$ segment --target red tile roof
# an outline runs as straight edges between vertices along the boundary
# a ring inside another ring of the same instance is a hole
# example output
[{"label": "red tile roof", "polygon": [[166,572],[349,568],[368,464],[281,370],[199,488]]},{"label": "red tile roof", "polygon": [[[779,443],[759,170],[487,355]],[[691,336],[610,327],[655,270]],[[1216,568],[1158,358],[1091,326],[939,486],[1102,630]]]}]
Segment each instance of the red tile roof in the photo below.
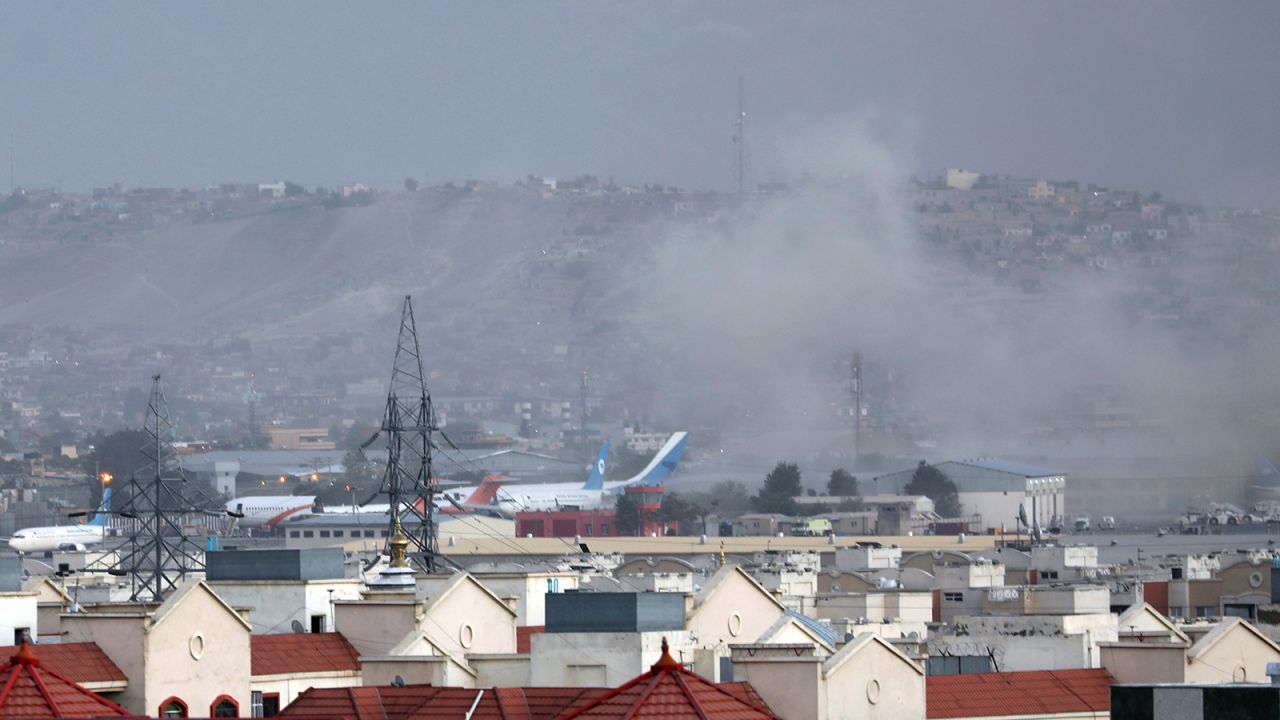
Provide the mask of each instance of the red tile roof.
[{"label": "red tile roof", "polygon": [[650,671],[617,689],[537,687],[475,689],[416,685],[402,687],[314,688],[305,691],[279,714],[281,719],[322,717],[338,720],[426,720],[471,718],[475,720],[552,720],[575,717],[630,717],[697,718],[701,720],[777,720],[749,683],[713,684],[684,669],[666,653]]},{"label": "red tile roof", "polygon": [[23,644],[0,669],[0,717],[36,718],[41,717],[98,717],[130,714],[125,709],[86,689],[51,668],[44,668],[30,645]]},{"label": "red tile roof", "polygon": [[291,634],[251,635],[251,673],[255,676],[323,672],[357,671],[361,668],[358,653],[340,633],[297,633]]},{"label": "red tile roof", "polygon": [[[77,643],[55,643],[39,644],[34,648],[44,669],[55,671],[77,683],[108,682],[127,682],[128,678],[112,660],[94,642],[81,642]],[[10,658],[20,650],[17,646],[0,647],[0,659]]]},{"label": "red tile roof", "polygon": [[1072,712],[1109,712],[1110,685],[1115,681],[1104,669],[1081,669],[1075,670],[1040,671],[929,676],[926,681],[927,718],[953,718],[1048,714]]},{"label": "red tile roof", "polygon": [[475,706],[473,720],[553,720],[567,708],[583,704],[608,692],[601,688],[526,688],[476,689],[422,685],[410,685],[405,687],[309,688],[279,713],[280,718],[308,718],[323,717],[338,720],[423,720],[439,718],[463,718]]},{"label": "red tile roof", "polygon": [[687,670],[669,654],[667,642],[663,639],[663,656],[648,672],[619,687],[596,700],[559,716],[564,720],[575,718],[651,718],[703,720],[776,720],[776,716],[763,704],[753,704]]}]

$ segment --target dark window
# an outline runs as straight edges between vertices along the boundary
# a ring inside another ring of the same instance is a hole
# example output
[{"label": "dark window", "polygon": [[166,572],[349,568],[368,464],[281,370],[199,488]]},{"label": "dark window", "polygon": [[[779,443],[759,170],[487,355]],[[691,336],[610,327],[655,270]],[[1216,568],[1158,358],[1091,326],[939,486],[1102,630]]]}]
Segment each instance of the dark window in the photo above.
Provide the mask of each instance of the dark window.
[{"label": "dark window", "polygon": [[333,537],[338,538],[344,537],[344,531],[342,530],[334,530],[333,533]]},{"label": "dark window", "polygon": [[959,592],[943,592],[943,600],[946,602],[963,602],[963,593]]},{"label": "dark window", "polygon": [[290,537],[295,538],[301,537],[300,536],[300,531],[296,530],[291,530],[290,533]]},{"label": "dark window", "polygon": [[20,645],[25,641],[30,643],[30,628],[20,627],[14,629],[14,646]]},{"label": "dark window", "polygon": [[382,537],[388,537],[389,535],[389,531],[384,529],[380,531]]},{"label": "dark window", "polygon": [[159,710],[159,716],[163,718],[166,717],[188,717],[188,709],[186,703],[180,699],[175,697],[171,697],[160,705]]},{"label": "dark window", "polygon": [[262,717],[266,718],[273,717],[279,713],[280,709],[280,698],[279,693],[263,693],[262,700]]},{"label": "dark window", "polygon": [[313,531],[307,530],[303,532],[303,537],[306,538],[310,538],[314,537],[314,535]]},{"label": "dark window", "polygon": [[322,538],[326,538],[330,537],[330,531],[326,530],[321,530],[318,535]]},{"label": "dark window", "polygon": [[375,534],[373,530],[367,530],[363,531],[363,536],[367,538],[371,538],[375,537]]},{"label": "dark window", "polygon": [[310,618],[311,633],[322,633],[325,631],[326,617],[325,615],[312,615]]},{"label": "dark window", "polygon": [[210,717],[229,717],[234,718],[239,716],[239,706],[237,702],[229,696],[223,695],[218,698],[211,707]]},{"label": "dark window", "polygon": [[1173,580],[1178,580],[1183,578],[1183,568],[1179,567],[1174,567],[1171,572],[1172,572],[1171,576]]}]

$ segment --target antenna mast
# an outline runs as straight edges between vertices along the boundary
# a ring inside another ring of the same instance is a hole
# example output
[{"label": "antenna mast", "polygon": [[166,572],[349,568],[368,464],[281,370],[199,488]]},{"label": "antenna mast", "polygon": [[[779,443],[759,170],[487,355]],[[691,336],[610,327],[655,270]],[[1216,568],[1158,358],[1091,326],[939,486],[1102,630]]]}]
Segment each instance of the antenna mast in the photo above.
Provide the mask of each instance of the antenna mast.
[{"label": "antenna mast", "polygon": [[132,602],[162,602],[167,593],[177,588],[190,574],[204,571],[204,549],[191,540],[182,522],[185,516],[192,514],[215,515],[216,503],[198,488],[185,480],[179,458],[172,443],[175,434],[161,385],[161,375],[154,375],[144,428],[146,442],[140,450],[145,460],[144,466],[132,474],[129,483],[129,495],[119,514],[134,521],[125,552],[111,569],[112,574],[130,576]]},{"label": "antenna mast", "polygon": [[434,512],[435,479],[432,473],[432,433],[438,431],[424,374],[410,296],[405,296],[392,375],[381,430],[386,434],[388,458],[382,488],[388,495],[391,509],[388,537],[395,536],[398,527],[408,541],[410,555],[426,572],[433,573],[438,569],[439,548]]},{"label": "antenna mast", "polygon": [[589,415],[588,408],[588,372],[585,368],[581,373],[580,390],[580,425],[579,440],[585,440],[587,435],[587,423]]},{"label": "antenna mast", "polygon": [[735,133],[733,139],[736,146],[736,155],[735,168],[737,193],[741,195],[745,190],[746,158],[746,143],[745,134],[747,114],[745,110],[744,89],[743,79],[740,75],[738,85],[738,110],[735,122]]}]

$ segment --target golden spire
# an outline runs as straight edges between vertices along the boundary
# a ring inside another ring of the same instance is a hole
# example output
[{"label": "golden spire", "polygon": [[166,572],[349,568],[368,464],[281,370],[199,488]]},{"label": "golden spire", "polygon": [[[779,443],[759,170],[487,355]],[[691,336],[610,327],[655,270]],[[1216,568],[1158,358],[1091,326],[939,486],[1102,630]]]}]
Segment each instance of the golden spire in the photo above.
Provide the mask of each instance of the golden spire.
[{"label": "golden spire", "polygon": [[406,551],[409,541],[403,534],[401,530],[400,517],[395,517],[395,530],[393,536],[389,541],[391,556],[391,562],[390,567],[397,568],[403,568],[408,567],[406,560]]}]

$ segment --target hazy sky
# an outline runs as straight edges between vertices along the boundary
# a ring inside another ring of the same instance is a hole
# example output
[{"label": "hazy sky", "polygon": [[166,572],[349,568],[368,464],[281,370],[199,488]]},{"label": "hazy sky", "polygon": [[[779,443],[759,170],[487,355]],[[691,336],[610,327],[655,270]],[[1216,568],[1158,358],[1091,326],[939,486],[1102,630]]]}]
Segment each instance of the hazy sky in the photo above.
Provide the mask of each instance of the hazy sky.
[{"label": "hazy sky", "polygon": [[945,3],[565,2],[341,3],[53,3],[0,1],[0,133],[14,138],[17,183],[78,189],[105,184],[200,186],[221,181],[287,178],[313,186],[360,180],[387,187],[410,175],[432,182],[477,177],[511,180],[529,173],[565,176],[585,172],[631,181],[728,188],[732,177],[732,126],[739,74],[746,78],[753,179],[784,178],[795,169],[778,167],[773,159],[816,127],[858,122],[890,146],[904,173],[931,174],[948,165],[1157,190],[1183,198],[1280,208],[1280,3]]}]

